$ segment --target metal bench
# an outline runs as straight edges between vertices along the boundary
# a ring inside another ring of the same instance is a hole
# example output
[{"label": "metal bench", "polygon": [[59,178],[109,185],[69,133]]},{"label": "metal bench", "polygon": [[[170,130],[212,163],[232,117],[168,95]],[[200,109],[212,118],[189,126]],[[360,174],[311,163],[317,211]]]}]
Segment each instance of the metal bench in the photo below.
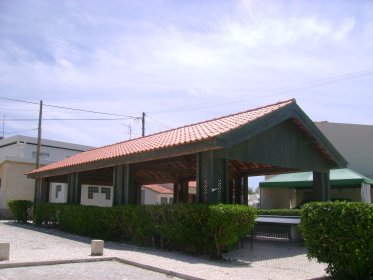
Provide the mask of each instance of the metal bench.
[{"label": "metal bench", "polygon": [[256,222],[252,236],[264,236],[273,237],[288,238],[290,243],[297,242],[301,241],[301,237],[299,228],[300,220],[300,216],[281,216],[265,215],[261,215],[256,218],[255,222]]}]

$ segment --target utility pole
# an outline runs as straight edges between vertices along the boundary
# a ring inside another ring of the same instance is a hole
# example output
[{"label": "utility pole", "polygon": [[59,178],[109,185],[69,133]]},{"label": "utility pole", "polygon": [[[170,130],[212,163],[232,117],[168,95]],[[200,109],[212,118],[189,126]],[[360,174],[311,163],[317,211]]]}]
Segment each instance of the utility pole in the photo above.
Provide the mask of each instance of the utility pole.
[{"label": "utility pole", "polygon": [[[38,136],[37,141],[36,160],[36,168],[37,170],[40,166],[40,156],[41,136],[41,132],[42,116],[42,112],[43,102],[41,99],[40,101],[39,115],[38,126]],[[41,195],[41,184],[40,179],[35,179],[34,199],[33,213],[35,214],[36,205],[39,201],[40,203]]]},{"label": "utility pole", "polygon": [[2,130],[2,138],[5,139],[5,114],[3,115]]},{"label": "utility pole", "polygon": [[144,111],[142,114],[142,137],[146,136],[145,135],[145,117],[146,115]]},{"label": "utility pole", "polygon": [[42,112],[43,102],[44,101],[40,100],[39,116],[38,125],[38,134],[37,143],[36,160],[36,168],[39,168],[40,166],[40,156],[41,138],[41,134],[42,116]]}]

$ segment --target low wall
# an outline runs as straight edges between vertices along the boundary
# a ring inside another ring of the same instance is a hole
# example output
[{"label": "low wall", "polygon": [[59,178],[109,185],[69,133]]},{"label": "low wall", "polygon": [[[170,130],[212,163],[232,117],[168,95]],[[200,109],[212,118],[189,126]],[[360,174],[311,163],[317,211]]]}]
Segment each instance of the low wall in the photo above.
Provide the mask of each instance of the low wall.
[{"label": "low wall", "polygon": [[10,210],[8,209],[3,209],[5,208],[1,209],[0,210],[0,220],[10,220],[14,219],[14,218]]}]

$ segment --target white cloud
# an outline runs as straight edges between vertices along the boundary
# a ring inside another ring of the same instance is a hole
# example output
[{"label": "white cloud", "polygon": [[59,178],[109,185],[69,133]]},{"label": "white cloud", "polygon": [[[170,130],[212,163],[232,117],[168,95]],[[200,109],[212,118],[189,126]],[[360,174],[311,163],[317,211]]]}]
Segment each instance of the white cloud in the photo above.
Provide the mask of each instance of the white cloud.
[{"label": "white cloud", "polygon": [[[112,6],[99,1],[89,4],[79,1],[69,1],[58,4],[36,1],[36,8],[29,13],[10,2],[0,13],[0,91],[5,95],[35,101],[42,99],[51,104],[55,103],[101,111],[140,113],[144,111],[153,112],[169,109],[178,114],[173,117],[164,117],[161,121],[175,126],[257,106],[296,96],[321,119],[333,117],[316,102],[328,104],[329,100],[345,101],[339,106],[347,106],[351,98],[348,93],[354,92],[355,96],[365,97],[371,86],[371,81],[358,86],[351,81],[321,88],[298,91],[272,92],[271,90],[356,71],[373,66],[373,21],[367,10],[372,4],[357,6],[345,2],[337,7],[321,2],[242,1],[225,3],[218,1],[207,5],[184,1],[180,7],[169,1],[141,3],[114,1]],[[93,133],[97,126],[92,128],[88,125],[82,129],[74,125],[60,132],[73,134],[74,129],[80,131],[76,135]],[[199,110],[182,112],[181,107],[203,105]],[[108,127],[118,131],[118,124],[102,126],[106,136]],[[342,114],[337,117],[342,121],[348,122],[349,118]],[[58,126],[50,129],[50,135],[56,135]],[[355,98],[356,107],[365,102]],[[220,101],[218,106],[206,106],[216,101]]]}]

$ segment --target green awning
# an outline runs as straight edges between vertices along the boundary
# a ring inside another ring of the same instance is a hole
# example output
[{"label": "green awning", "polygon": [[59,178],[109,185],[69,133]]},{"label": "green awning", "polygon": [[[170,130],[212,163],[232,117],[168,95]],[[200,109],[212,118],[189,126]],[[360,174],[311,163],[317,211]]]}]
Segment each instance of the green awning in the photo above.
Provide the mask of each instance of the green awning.
[{"label": "green awning", "polygon": [[[281,187],[290,188],[308,188],[312,187],[313,183],[313,172],[298,172],[296,173],[290,173],[278,175],[267,179],[259,184],[261,188],[277,188]],[[373,185],[373,180],[358,173],[349,169],[346,168],[342,169],[338,169],[330,170],[330,186],[342,186],[344,187],[360,185],[363,183]]]}]

